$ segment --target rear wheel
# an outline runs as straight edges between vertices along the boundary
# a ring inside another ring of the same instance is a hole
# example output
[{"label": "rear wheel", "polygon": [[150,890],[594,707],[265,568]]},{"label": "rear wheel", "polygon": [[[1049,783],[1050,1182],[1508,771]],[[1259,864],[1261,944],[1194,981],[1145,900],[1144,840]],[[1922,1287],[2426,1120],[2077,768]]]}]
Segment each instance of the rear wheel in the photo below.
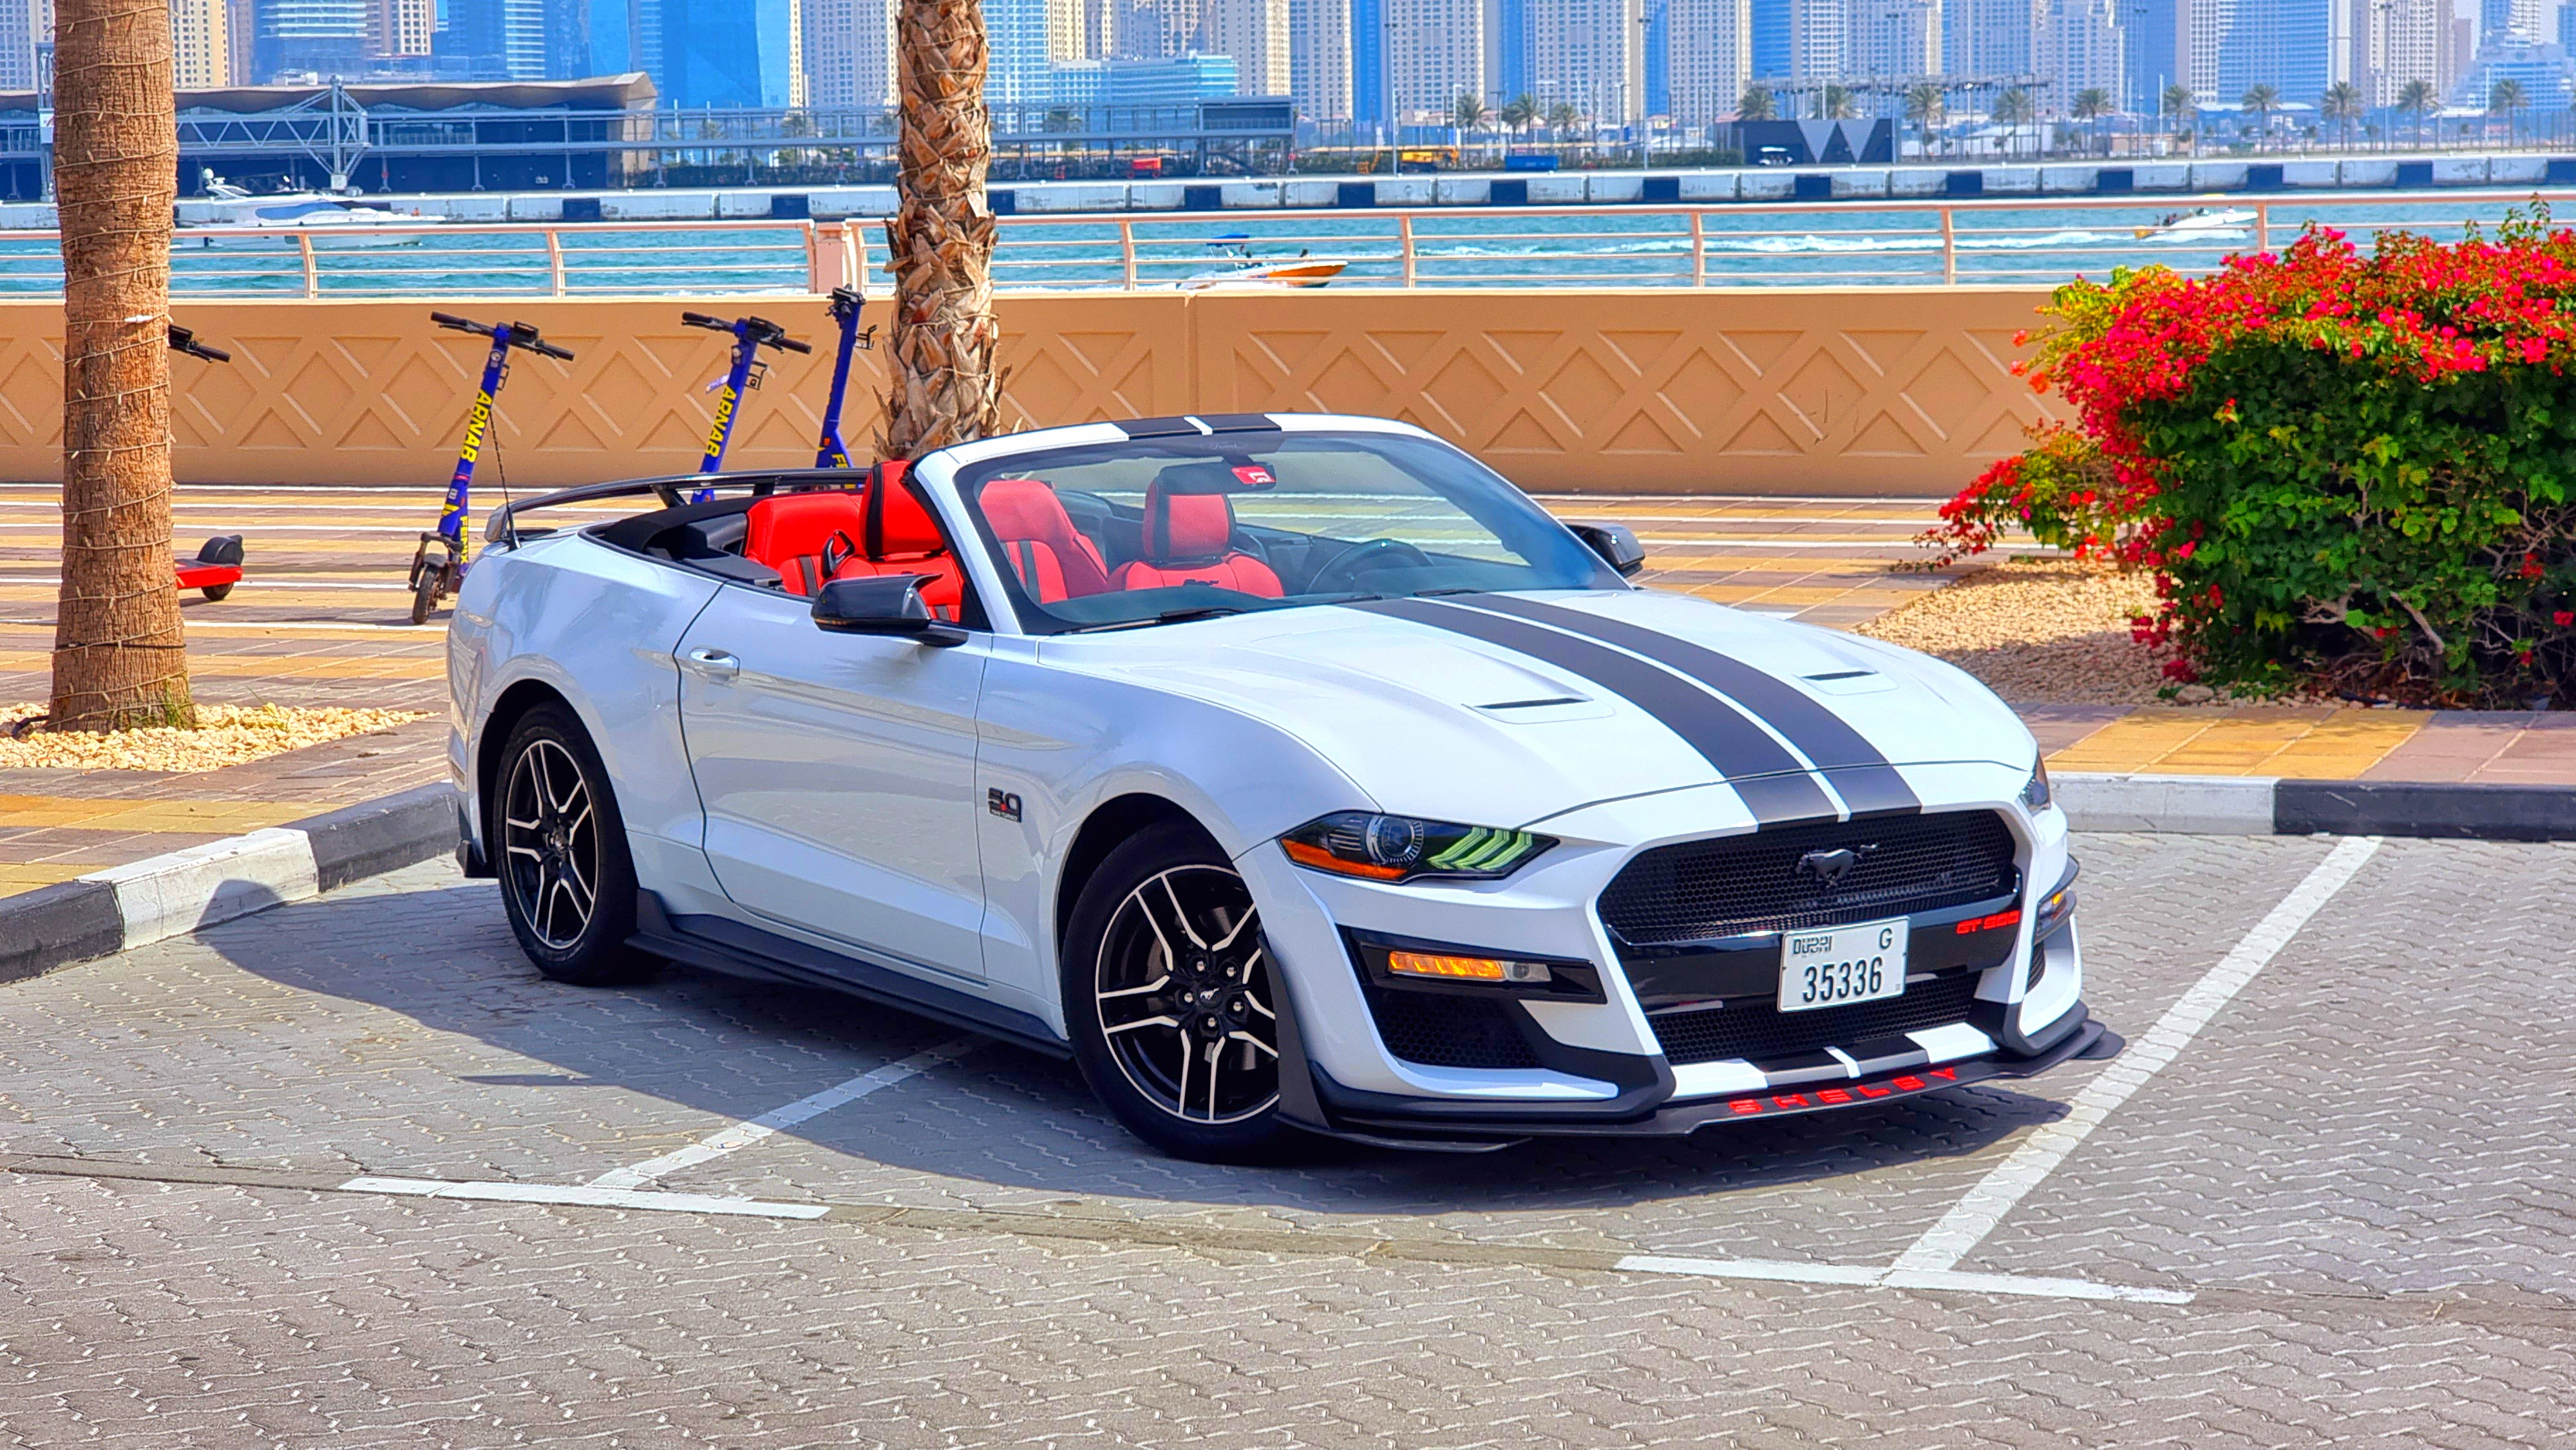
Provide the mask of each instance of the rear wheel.
[{"label": "rear wheel", "polygon": [[1243,880],[1213,843],[1185,825],[1151,827],[1115,849],[1091,878],[1076,905],[1065,946],[1064,997],[1076,1059],[1088,1083],[1127,1128],[1174,1156],[1215,1162],[1272,1163],[1294,1155],[1309,1140],[1278,1118],[1280,1084],[1277,1013],[1285,1007],[1252,898]]},{"label": "rear wheel", "polygon": [[442,572],[436,565],[426,565],[419,570],[415,584],[410,618],[413,625],[423,625],[436,607],[438,586]]},{"label": "rear wheel", "polygon": [[202,587],[201,592],[204,599],[210,602],[218,602],[224,599],[232,592],[234,585],[230,583]]},{"label": "rear wheel", "polygon": [[649,961],[625,946],[634,929],[636,882],[616,804],[605,771],[584,731],[568,709],[551,703],[530,710],[514,725],[504,747],[492,817],[496,866],[509,922],[526,956],[548,977],[580,985],[601,985],[631,980],[649,969]]}]

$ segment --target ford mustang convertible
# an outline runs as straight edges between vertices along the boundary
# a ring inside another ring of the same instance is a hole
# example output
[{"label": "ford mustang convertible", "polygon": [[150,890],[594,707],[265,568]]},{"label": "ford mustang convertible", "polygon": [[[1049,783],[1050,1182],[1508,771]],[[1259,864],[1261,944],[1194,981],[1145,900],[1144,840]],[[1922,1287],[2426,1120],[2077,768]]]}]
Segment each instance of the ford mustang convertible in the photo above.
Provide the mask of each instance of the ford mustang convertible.
[{"label": "ford mustang convertible", "polygon": [[[1487,1149],[1545,1134],[1650,1135],[1876,1103],[2118,1051],[2086,1009],[2067,828],[2029,732],[1985,688],[1952,667],[1879,643],[1630,585],[1643,553],[1624,527],[1562,524],[1473,458],[1413,426],[1337,415],[1219,415],[1090,424],[985,440],[870,469],[722,475],[713,501],[687,502],[700,476],[573,489],[500,510],[460,595],[448,642],[462,862],[497,880],[514,934],[541,972],[575,984],[620,981],[658,961],[833,988],[1071,1058],[1120,1121],[1168,1153],[1233,1162],[1276,1157],[1307,1133],[1417,1148]],[[552,507],[625,499],[625,517],[542,528]]]}]

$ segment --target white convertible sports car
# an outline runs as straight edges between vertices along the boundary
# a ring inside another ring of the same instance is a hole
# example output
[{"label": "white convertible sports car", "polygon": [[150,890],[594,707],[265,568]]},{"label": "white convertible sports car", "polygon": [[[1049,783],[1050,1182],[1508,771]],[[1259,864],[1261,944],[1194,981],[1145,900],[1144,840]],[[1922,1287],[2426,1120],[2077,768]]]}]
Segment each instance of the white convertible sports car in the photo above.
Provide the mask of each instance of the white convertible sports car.
[{"label": "white convertible sports car", "polygon": [[[1489,1148],[1543,1134],[1646,1135],[1877,1102],[2119,1050],[2085,1008],[2067,832],[2029,732],[1985,688],[1952,667],[1880,643],[1629,585],[1643,557],[1625,528],[1563,525],[1474,459],[1415,427],[1353,416],[1223,415],[1084,425],[990,439],[871,470],[727,475],[714,502],[683,503],[698,476],[569,490],[496,513],[448,636],[462,862],[500,880],[510,924],[540,971],[579,984],[619,980],[657,959],[836,988],[1073,1058],[1108,1108],[1168,1152],[1227,1161],[1274,1156],[1306,1132],[1412,1147]],[[629,496],[642,510],[613,523],[546,531],[527,521],[552,504]]]}]

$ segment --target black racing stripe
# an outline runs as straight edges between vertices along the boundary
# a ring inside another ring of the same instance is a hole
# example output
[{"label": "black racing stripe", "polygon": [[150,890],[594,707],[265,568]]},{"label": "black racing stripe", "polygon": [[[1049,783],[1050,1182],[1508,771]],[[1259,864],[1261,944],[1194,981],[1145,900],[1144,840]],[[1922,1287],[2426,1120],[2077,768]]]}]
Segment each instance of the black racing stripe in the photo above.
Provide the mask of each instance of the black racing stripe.
[{"label": "black racing stripe", "polygon": [[1569,630],[1656,660],[1715,688],[1773,727],[1820,768],[1834,773],[1829,777],[1854,814],[1919,812],[1921,803],[1886,757],[1832,710],[1787,683],[1732,656],[1625,621],[1552,604],[1496,595],[1475,596],[1473,606]]},{"label": "black racing stripe", "polygon": [[1185,416],[1108,420],[1131,439],[1140,439],[1177,436],[1202,436],[1199,426]]},{"label": "black racing stripe", "polygon": [[1685,740],[1717,769],[1763,826],[1836,817],[1834,805],[1802,765],[1761,728],[1734,709],[1660,667],[1606,646],[1516,620],[1428,600],[1390,599],[1347,606],[1456,633],[1534,657],[1574,673],[1634,703]]}]

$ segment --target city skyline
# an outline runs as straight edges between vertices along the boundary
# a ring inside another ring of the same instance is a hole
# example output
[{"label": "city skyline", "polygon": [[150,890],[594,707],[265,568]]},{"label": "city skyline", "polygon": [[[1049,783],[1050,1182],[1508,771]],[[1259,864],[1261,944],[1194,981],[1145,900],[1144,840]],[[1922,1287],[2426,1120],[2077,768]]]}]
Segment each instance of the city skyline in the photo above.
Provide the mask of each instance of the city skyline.
[{"label": "city skyline", "polygon": [[[1560,121],[1567,107],[1591,126],[1705,125],[1735,118],[1750,86],[1774,86],[1783,115],[1816,110],[1829,83],[1848,87],[1857,113],[1928,119],[1927,110],[1969,114],[2007,89],[2026,92],[2033,119],[2113,112],[2170,118],[2184,90],[2192,108],[2319,112],[2332,92],[2373,110],[2418,104],[2424,84],[2446,103],[2475,105],[2505,81],[2539,107],[2576,100],[2566,44],[2576,5],[2540,0],[991,0],[989,101],[1018,108],[1161,104],[1227,95],[1288,96],[1312,123],[1434,123],[1457,116],[1466,97],[1497,114],[1524,97]],[[668,107],[883,108],[894,103],[894,0],[170,0],[180,89],[305,80],[552,80],[643,72]],[[53,0],[0,0],[0,90],[36,90]],[[1930,107],[1918,97],[1926,84],[1967,95]]]}]

